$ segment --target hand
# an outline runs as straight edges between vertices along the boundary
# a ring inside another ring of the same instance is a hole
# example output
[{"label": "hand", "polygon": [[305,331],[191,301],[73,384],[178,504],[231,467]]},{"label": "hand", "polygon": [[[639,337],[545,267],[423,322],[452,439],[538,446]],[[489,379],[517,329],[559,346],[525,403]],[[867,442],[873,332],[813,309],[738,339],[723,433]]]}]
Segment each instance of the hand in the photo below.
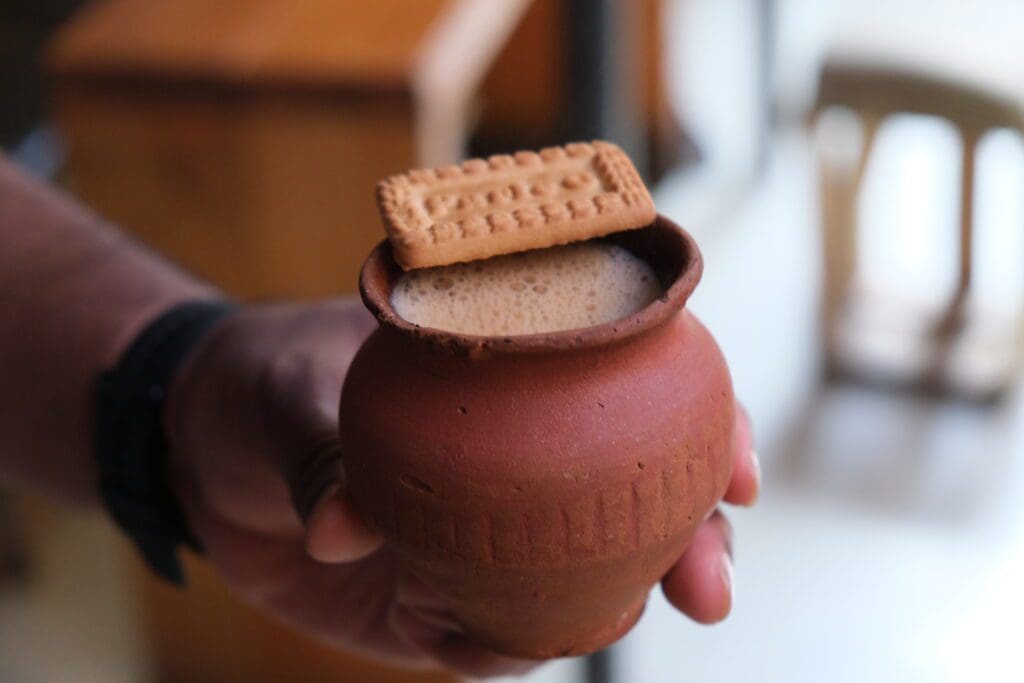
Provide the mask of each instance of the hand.
[{"label": "hand", "polygon": [[230,317],[209,334],[182,367],[170,390],[165,421],[172,449],[172,475],[186,516],[211,562],[241,599],[334,646],[411,668],[444,666],[472,676],[526,671],[533,664],[510,660],[454,637],[428,645],[430,634],[447,635],[454,627],[425,606],[422,588],[403,575],[394,556],[357,517],[344,491],[337,431],[337,409],[344,376],[355,352],[376,323],[358,301],[351,299],[318,304],[251,308]]},{"label": "hand", "polygon": [[[319,304],[252,308],[227,319],[204,340],[181,369],[168,398],[166,421],[172,448],[172,472],[185,513],[212,563],[241,598],[335,646],[408,667],[445,667],[473,677],[522,672],[537,663],[509,659],[471,643],[432,593],[400,569],[395,557],[358,518],[345,492],[337,432],[337,407],[344,376],[355,352],[376,323],[357,301],[350,299]],[[674,604],[699,622],[715,621],[727,615],[731,601],[730,542],[727,522],[718,512],[704,523],[691,546],[663,582],[665,593]],[[738,420],[734,476],[725,500],[749,505],[757,496],[758,476],[745,415]]]}]

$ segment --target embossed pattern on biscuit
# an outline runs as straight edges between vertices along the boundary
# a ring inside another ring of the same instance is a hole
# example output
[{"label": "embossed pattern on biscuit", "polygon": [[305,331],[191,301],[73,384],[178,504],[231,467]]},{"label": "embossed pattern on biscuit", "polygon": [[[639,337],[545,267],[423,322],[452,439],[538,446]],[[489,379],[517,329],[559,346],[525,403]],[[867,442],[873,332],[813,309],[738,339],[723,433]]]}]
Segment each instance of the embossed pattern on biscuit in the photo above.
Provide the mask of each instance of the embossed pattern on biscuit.
[{"label": "embossed pattern on biscuit", "polygon": [[444,265],[577,241],[645,226],[655,219],[656,212],[651,198],[632,162],[619,147],[603,140],[488,157],[431,169],[417,169],[385,179],[378,184],[377,199],[396,261],[405,269]]}]

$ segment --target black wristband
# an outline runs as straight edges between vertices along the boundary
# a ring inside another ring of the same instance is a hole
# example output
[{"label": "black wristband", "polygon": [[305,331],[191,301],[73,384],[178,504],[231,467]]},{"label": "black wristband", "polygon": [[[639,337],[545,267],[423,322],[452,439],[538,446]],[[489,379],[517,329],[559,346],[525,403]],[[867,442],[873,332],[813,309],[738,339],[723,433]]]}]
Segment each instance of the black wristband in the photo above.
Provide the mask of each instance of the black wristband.
[{"label": "black wristband", "polygon": [[156,573],[178,585],[184,585],[184,575],[176,553],[182,544],[199,551],[200,547],[188,526],[168,480],[167,459],[168,446],[163,424],[164,400],[176,370],[197,342],[215,324],[234,310],[234,304],[222,301],[193,301],[176,306],[158,317],[137,336],[114,369],[102,373],[98,380],[95,442],[101,498],[114,520],[131,537],[147,562]]}]

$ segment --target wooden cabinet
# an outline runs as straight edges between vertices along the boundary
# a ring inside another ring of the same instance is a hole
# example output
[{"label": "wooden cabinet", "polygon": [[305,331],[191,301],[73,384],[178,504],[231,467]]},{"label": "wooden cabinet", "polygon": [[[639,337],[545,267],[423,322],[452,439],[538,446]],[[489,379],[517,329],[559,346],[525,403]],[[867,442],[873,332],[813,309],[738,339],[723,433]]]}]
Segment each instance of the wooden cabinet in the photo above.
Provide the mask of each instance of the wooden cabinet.
[{"label": "wooden cabinet", "polygon": [[526,0],[303,0],[247,0],[152,2],[148,0],[108,0],[90,5],[58,35],[48,52],[54,114],[68,145],[68,178],[74,190],[90,204],[170,257],[243,298],[314,297],[354,291],[359,264],[383,234],[374,204],[374,181],[410,166],[446,163],[462,157],[474,98],[488,69],[527,6]]}]

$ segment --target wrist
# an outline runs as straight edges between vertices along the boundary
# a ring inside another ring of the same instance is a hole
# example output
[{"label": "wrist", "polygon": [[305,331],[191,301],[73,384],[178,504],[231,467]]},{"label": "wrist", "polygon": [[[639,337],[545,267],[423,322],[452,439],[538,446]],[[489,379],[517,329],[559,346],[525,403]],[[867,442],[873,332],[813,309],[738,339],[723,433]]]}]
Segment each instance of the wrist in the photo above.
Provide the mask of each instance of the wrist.
[{"label": "wrist", "polygon": [[174,306],[147,324],[130,344],[115,366],[100,376],[97,389],[95,444],[101,499],[113,518],[132,539],[152,568],[159,574],[176,583],[183,583],[183,577],[177,558],[177,548],[182,545],[197,546],[186,523],[177,498],[172,489],[168,465],[168,441],[164,426],[165,397],[180,366],[202,337],[232,312],[233,306],[223,301],[190,301]]}]

